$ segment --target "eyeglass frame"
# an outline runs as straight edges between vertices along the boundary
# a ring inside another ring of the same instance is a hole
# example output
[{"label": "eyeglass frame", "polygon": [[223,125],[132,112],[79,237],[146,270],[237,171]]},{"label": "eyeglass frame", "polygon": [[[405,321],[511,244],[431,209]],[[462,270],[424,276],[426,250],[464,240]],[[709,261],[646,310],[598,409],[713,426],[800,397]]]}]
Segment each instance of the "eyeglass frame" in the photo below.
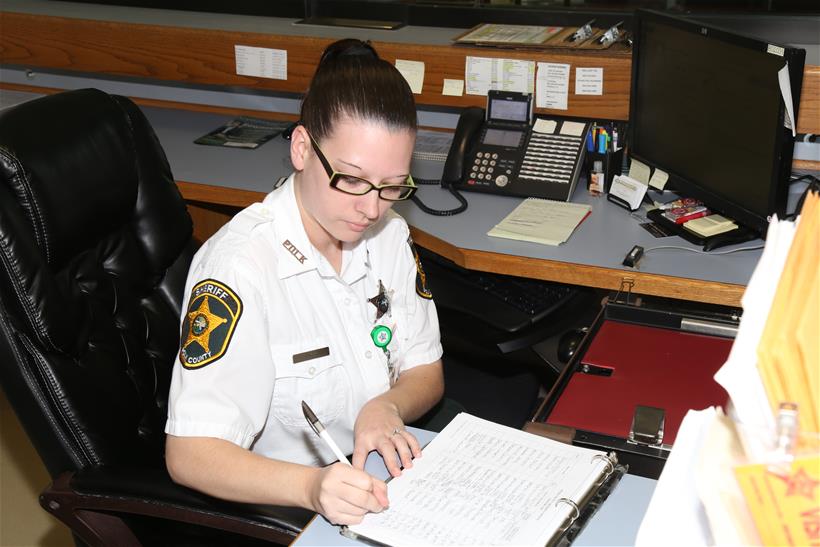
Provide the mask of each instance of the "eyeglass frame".
[{"label": "eyeglass frame", "polygon": [[[379,198],[386,201],[395,202],[404,201],[410,199],[418,189],[411,175],[409,173],[406,180],[409,184],[404,183],[400,184],[387,184],[378,186],[364,178],[337,171],[333,168],[316,141],[306,127],[302,126],[309,138],[311,145],[330,180],[329,184],[333,189],[348,195],[353,195],[360,196],[365,195],[374,190],[378,192]],[[366,183],[370,186],[368,190],[362,193],[355,193],[344,190],[337,186],[338,180],[342,177],[346,177],[358,180]],[[407,195],[398,199],[391,199],[383,196],[381,191],[393,187],[406,188],[410,190]]]}]

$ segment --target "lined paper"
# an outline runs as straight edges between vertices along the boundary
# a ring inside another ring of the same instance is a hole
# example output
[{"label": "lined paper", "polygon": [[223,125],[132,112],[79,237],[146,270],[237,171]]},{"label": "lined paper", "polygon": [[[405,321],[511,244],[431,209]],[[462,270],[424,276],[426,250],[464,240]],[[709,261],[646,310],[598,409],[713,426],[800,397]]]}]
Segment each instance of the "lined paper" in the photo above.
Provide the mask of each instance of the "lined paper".
[{"label": "lined paper", "polygon": [[412,467],[388,483],[389,509],[381,513],[369,513],[361,524],[349,527],[350,532],[390,545],[545,545],[573,511],[570,504],[558,500],[563,497],[580,502],[608,465],[595,455],[605,453],[561,443],[461,413],[427,446]]}]

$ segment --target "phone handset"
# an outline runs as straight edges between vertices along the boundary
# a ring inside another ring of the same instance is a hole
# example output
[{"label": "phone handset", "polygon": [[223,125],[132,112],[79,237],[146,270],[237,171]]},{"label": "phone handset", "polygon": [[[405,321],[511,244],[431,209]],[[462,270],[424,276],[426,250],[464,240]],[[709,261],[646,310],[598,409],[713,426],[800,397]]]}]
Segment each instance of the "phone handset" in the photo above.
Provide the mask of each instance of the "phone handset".
[{"label": "phone handset", "polygon": [[[466,200],[459,192],[457,188],[464,176],[465,155],[472,149],[481,133],[481,129],[485,120],[485,109],[478,107],[467,107],[461,114],[455,130],[454,136],[443,170],[440,182],[442,188],[446,189],[461,203],[458,207],[447,210],[434,209],[423,203],[417,195],[413,195],[411,199],[421,210],[429,214],[439,216],[451,216],[462,212],[467,209],[468,204]],[[416,179],[419,184],[436,184],[440,181],[424,181]]]},{"label": "phone handset", "polygon": [[465,156],[473,147],[480,134],[481,129],[485,121],[485,109],[473,106],[465,109],[460,115],[449,152],[445,163],[441,180],[442,187],[449,188],[463,180],[465,174],[464,170]]}]

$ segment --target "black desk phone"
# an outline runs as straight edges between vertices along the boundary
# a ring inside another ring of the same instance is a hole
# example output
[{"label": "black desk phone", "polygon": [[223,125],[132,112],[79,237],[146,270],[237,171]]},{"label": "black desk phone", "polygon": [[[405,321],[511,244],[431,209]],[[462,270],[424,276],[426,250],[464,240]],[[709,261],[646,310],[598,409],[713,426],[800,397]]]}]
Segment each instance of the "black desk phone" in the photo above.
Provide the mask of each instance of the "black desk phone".
[{"label": "black desk phone", "polygon": [[490,90],[488,94],[487,109],[469,107],[462,112],[457,125],[442,177],[442,185],[465,190],[526,197],[536,197],[562,201],[569,201],[580,175],[589,123],[549,118],[535,121],[545,129],[533,130],[532,94]]}]

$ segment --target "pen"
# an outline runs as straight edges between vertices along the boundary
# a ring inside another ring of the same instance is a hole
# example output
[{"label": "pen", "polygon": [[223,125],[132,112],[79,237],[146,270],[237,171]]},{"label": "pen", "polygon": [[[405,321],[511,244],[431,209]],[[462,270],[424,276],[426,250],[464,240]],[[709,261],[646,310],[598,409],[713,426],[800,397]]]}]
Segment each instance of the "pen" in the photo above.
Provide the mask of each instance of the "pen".
[{"label": "pen", "polygon": [[349,461],[332,438],[329,433],[305,401],[302,401],[301,403],[304,416],[316,434],[324,440],[339,461],[344,464],[351,465]]},{"label": "pen", "polygon": [[598,138],[598,152],[604,154],[607,150],[607,143],[608,135],[605,130],[602,129],[600,134]]}]

